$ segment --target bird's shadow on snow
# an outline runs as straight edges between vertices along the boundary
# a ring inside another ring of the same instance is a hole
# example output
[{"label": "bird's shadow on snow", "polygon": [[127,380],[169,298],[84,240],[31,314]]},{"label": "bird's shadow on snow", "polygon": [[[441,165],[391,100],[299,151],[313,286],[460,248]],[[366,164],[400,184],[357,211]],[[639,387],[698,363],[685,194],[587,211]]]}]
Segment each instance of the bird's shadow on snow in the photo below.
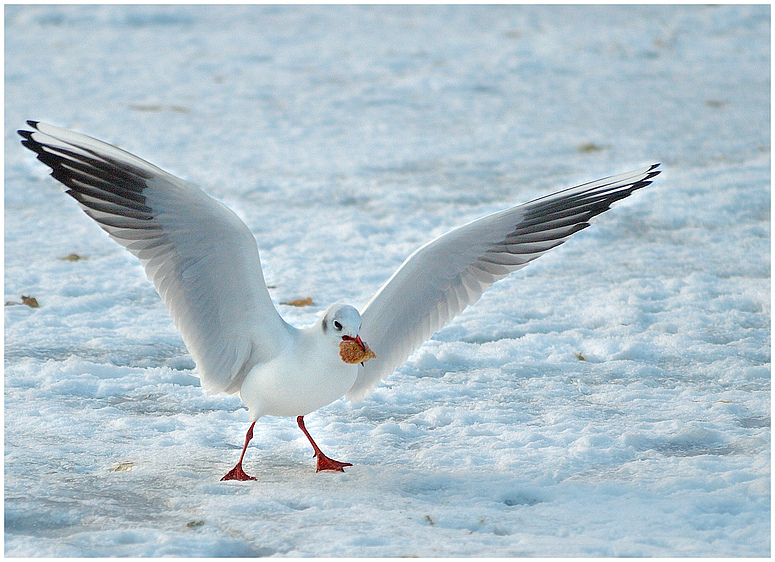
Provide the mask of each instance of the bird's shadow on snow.
[{"label": "bird's shadow on snow", "polygon": [[[274,500],[303,509],[339,500],[348,503],[354,500],[377,504],[397,501],[429,506],[477,505],[486,505],[488,509],[515,509],[552,501],[551,494],[544,485],[479,468],[448,469],[367,465],[362,464],[347,468],[345,473],[322,472],[314,473],[314,462],[300,464],[268,458],[257,469],[255,482],[214,482],[203,485],[203,492],[217,496],[229,495],[254,496]],[[292,498],[306,498],[300,502]]]}]

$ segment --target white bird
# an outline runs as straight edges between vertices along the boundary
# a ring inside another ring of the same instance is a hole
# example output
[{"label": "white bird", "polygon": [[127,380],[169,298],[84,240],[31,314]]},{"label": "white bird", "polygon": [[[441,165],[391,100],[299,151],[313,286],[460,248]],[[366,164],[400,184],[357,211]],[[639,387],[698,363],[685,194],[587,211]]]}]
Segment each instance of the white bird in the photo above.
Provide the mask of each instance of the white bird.
[{"label": "white bird", "polygon": [[90,217],[117,242],[142,261],[146,274],[162,298],[195,361],[203,388],[209,393],[239,393],[249,412],[251,422],[238,463],[223,479],[254,480],[241,467],[256,421],[263,416],[296,416],[299,427],[309,439],[317,459],[317,470],[340,470],[351,464],[327,458],[306,430],[302,417],[346,395],[352,401],[363,399],[438,330],[479,297],[493,283],[564,242],[614,202],[651,183],[650,179],[659,173],[656,165],[574,187],[480,218],[440,236],[413,252],[360,311],[349,305],[333,304],[310,329],[297,329],[284,321],[274,306],[263,277],[255,237],[236,214],[192,184],[178,178],[129,153],[90,137],[43,123],[27,121],[32,130],[20,130],[23,145],[33,151]]}]

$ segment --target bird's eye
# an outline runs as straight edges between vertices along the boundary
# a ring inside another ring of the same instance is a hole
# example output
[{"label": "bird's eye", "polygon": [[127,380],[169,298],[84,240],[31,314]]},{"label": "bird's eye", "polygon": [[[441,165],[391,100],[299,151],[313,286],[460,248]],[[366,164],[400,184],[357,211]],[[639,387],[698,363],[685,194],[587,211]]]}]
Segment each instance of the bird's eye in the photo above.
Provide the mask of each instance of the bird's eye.
[{"label": "bird's eye", "polygon": [[339,331],[343,330],[342,329],[342,324],[338,321],[334,321],[334,325],[336,330]]}]

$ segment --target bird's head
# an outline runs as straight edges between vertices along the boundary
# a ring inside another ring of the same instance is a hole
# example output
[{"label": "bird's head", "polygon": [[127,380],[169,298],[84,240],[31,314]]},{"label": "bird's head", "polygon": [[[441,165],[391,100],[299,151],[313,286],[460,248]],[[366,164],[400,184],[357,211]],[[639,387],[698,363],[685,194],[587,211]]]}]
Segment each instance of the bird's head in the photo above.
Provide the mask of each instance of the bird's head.
[{"label": "bird's head", "polygon": [[325,337],[338,345],[340,356],[344,362],[353,364],[362,363],[376,357],[374,354],[362,340],[359,334],[361,326],[361,318],[359,312],[351,305],[335,304],[327,309],[320,322],[321,329]]}]

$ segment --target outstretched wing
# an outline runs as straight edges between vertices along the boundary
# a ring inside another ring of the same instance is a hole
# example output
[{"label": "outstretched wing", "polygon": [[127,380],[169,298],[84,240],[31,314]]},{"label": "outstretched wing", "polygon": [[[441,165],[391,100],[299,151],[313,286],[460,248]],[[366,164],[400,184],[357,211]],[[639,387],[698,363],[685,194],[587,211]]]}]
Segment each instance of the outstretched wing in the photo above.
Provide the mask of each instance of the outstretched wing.
[{"label": "outstretched wing", "polygon": [[271,301],[262,273],[256,241],[249,229],[232,211],[194,186],[122,150],[87,136],[42,123],[28,121],[31,131],[21,130],[22,144],[37,154],[38,159],[52,169],[52,176],[69,188],[67,193],[78,201],[83,211],[115,240],[139,259],[168,309],[197,365],[203,387],[210,392],[237,392],[250,367],[276,356],[292,328],[283,321]]},{"label": "outstretched wing", "polygon": [[364,399],[380,381],[388,376],[410,356],[421,344],[469,305],[474,303],[493,283],[561,244],[573,234],[588,226],[591,218],[607,210],[612,203],[651,183],[650,179],[659,173],[657,164],[643,169],[573,187],[479,219],[446,233],[415,251],[369,301],[362,312],[361,336],[378,357],[361,366],[357,380],[346,396],[353,400]]}]

